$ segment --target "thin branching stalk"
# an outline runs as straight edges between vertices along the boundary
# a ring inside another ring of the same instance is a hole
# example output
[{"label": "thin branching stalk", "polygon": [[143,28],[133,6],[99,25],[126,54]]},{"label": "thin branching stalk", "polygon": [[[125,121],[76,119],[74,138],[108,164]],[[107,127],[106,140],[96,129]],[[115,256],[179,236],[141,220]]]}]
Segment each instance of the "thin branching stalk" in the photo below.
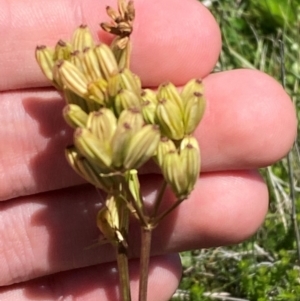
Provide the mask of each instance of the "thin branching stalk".
[{"label": "thin branching stalk", "polygon": [[154,208],[152,216],[154,217],[157,216],[160,205],[163,199],[163,196],[165,192],[167,186],[167,182],[164,180],[161,186],[157,196],[154,203]]},{"label": "thin branching stalk", "polygon": [[156,227],[159,222],[175,209],[187,198],[182,198],[177,200],[176,201],[172,206],[171,206],[154,219],[152,224],[154,228],[155,227]]}]

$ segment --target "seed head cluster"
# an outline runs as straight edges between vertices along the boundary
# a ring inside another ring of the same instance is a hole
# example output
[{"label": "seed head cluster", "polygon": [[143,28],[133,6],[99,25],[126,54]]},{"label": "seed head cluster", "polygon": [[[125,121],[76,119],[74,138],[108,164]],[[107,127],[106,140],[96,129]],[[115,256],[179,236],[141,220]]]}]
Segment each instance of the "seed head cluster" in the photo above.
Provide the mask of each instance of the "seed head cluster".
[{"label": "seed head cluster", "polygon": [[62,116],[74,130],[73,144],[67,147],[65,152],[67,160],[73,169],[87,181],[107,193],[106,205],[98,212],[97,224],[108,241],[127,246],[126,237],[128,215],[124,214],[124,210],[130,212],[144,223],[151,222],[145,218],[144,204],[140,195],[138,171],[147,161],[153,160],[159,167],[165,180],[178,199],[182,200],[188,197],[194,187],[200,171],[200,150],[193,133],[204,115],[205,101],[203,95],[203,85],[200,79],[192,79],[183,88],[181,92],[170,82],[161,84],[156,91],[142,88],[140,78],[130,70],[129,63],[131,48],[130,36],[132,32],[135,13],[132,1],[118,0],[118,11],[107,6],[106,11],[111,18],[111,23],[102,23],[101,28],[116,36],[110,45],[95,42],[87,25],[81,25],[75,31],[70,41],[59,40],[54,49],[43,45],[36,48],[36,59],[43,73],[52,83],[55,88],[62,92],[66,103]]}]

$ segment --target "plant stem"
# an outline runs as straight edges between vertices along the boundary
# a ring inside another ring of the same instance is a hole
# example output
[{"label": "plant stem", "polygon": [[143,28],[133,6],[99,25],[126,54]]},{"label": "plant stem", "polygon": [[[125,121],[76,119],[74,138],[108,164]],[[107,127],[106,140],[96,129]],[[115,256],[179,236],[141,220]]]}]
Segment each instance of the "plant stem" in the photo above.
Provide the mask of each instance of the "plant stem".
[{"label": "plant stem", "polygon": [[130,284],[129,277],[128,258],[127,254],[127,250],[122,243],[119,243],[117,247],[117,259],[119,274],[120,290],[121,300],[124,301],[131,301]]},{"label": "plant stem", "polygon": [[147,289],[148,284],[149,262],[151,245],[152,229],[153,228],[149,228],[141,227],[141,246],[140,267],[140,272],[139,293],[139,301],[147,301]]},{"label": "plant stem", "polygon": [[170,213],[183,202],[186,198],[185,196],[185,198],[177,199],[175,203],[166,210],[163,212],[157,217],[153,219],[152,226],[154,229],[157,226],[160,221]]},{"label": "plant stem", "polygon": [[163,198],[163,196],[165,192],[167,186],[167,182],[164,180],[161,186],[158,194],[155,200],[154,204],[154,208],[152,216],[153,218],[157,216],[158,211]]}]

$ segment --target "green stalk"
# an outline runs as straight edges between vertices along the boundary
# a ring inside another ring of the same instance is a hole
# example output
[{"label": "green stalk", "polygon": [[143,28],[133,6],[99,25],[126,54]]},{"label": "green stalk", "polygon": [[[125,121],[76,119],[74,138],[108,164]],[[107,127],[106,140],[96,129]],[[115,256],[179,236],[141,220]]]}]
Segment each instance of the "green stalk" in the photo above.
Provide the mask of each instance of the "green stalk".
[{"label": "green stalk", "polygon": [[167,182],[164,180],[161,186],[158,194],[155,200],[154,204],[154,208],[152,216],[152,218],[155,218],[157,216],[159,208],[161,204],[163,197],[164,194],[167,186]]},{"label": "green stalk", "polygon": [[176,202],[163,212],[157,217],[153,218],[152,225],[152,226],[154,229],[163,218],[164,218],[175,209],[187,198],[185,196],[184,198],[178,199],[177,198]]},{"label": "green stalk", "polygon": [[141,246],[140,267],[140,272],[139,293],[139,301],[147,301],[147,290],[148,284],[149,264],[150,254],[151,244],[152,232],[152,228],[149,228],[141,227]]},{"label": "green stalk", "polygon": [[117,247],[117,259],[119,275],[120,289],[121,300],[124,301],[131,301],[130,285],[129,274],[128,261],[127,250],[125,246],[121,243],[119,243]]}]

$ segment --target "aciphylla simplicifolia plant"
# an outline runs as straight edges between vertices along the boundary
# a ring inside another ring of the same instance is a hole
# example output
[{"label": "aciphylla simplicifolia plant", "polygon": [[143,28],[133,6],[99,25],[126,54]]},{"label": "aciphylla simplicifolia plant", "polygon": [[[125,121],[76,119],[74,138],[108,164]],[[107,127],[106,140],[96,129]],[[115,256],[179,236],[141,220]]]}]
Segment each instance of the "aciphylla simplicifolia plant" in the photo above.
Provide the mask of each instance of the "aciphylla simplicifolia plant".
[{"label": "aciphylla simplicifolia plant", "polygon": [[[205,107],[202,83],[200,79],[189,80],[180,93],[171,82],[161,84],[156,91],[141,88],[141,79],[130,70],[131,36],[135,14],[133,1],[118,0],[118,10],[106,6],[107,15],[112,19],[110,23],[101,23],[103,30],[115,36],[110,45],[95,42],[87,25],[81,25],[76,29],[70,42],[59,40],[54,49],[43,45],[36,48],[36,59],[43,73],[62,94],[66,102],[63,112],[63,117],[74,130],[73,145],[67,146],[65,152],[67,161],[78,174],[106,195],[105,203],[97,215],[96,222],[105,240],[115,247],[119,273],[120,287],[120,299],[124,301],[131,300],[128,269],[129,234],[129,221],[131,217],[137,219],[141,228],[140,274],[139,301],[147,301],[148,268],[152,233],[162,219],[175,209],[183,200],[187,199],[197,181],[200,170],[200,150],[193,133],[202,118]],[[153,160],[159,167],[164,179],[158,193],[152,210],[147,209],[140,191],[139,170],[148,160]],[[177,200],[168,208],[161,211],[161,206],[167,187],[173,191]]]}]

